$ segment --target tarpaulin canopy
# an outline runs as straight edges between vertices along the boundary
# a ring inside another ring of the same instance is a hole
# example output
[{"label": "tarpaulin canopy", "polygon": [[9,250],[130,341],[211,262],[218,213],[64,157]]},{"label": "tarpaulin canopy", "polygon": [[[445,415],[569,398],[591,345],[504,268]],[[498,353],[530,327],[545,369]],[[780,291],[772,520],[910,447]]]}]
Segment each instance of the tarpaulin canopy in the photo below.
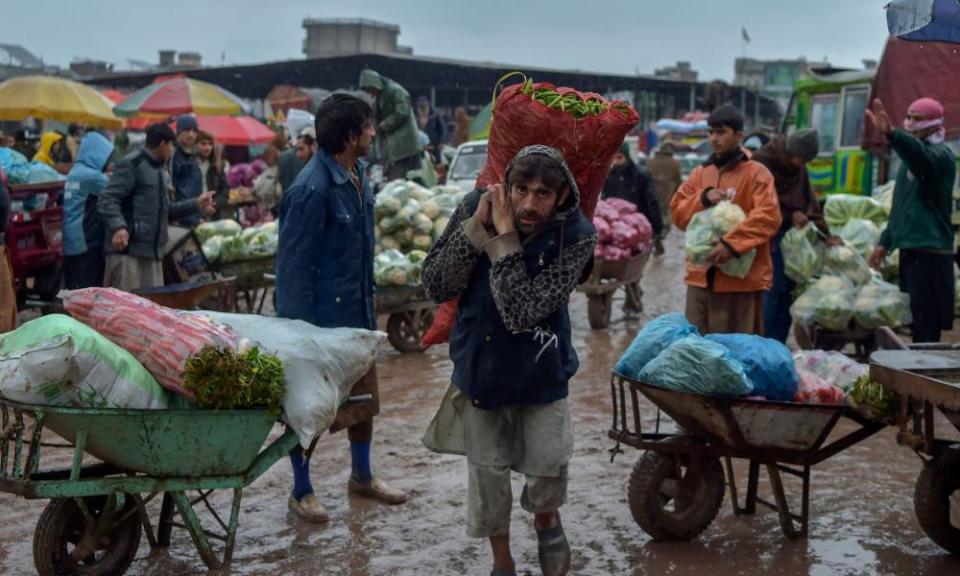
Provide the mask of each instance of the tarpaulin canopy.
[{"label": "tarpaulin canopy", "polygon": [[929,42],[943,42],[960,43],[960,0],[895,0],[886,6],[887,22],[890,35],[906,40]]},{"label": "tarpaulin canopy", "polygon": [[82,123],[90,126],[111,129],[121,128],[121,120],[113,112],[108,101],[94,89],[74,81],[52,76],[22,76],[7,80],[0,84],[0,120],[20,121],[30,117],[45,120]]},{"label": "tarpaulin canopy", "polygon": [[[134,118],[128,118],[123,120],[123,128],[127,130],[143,131],[152,123],[156,123],[157,119],[146,117],[138,117]],[[111,89],[101,90],[101,94],[110,101],[110,108],[126,99],[127,95],[119,91]]]},{"label": "tarpaulin canopy", "polygon": [[[960,69],[960,51],[957,46],[946,43],[921,43],[889,38],[871,87],[871,98],[880,98],[895,125],[899,125],[905,117],[907,109],[914,100],[924,97],[936,98],[945,108],[945,125],[948,140],[960,139],[960,92],[957,88],[956,71]],[[884,152],[887,147],[886,137],[878,133],[868,120],[864,128],[863,148],[875,152]]]},{"label": "tarpaulin canopy", "polygon": [[206,115],[239,115],[248,113],[247,107],[239,97],[215,85],[189,78],[179,77],[149,85],[129,96],[114,108],[114,112],[120,117],[150,116],[163,118],[184,113],[193,113],[199,116]]},{"label": "tarpaulin canopy", "polygon": [[241,146],[265,144],[269,143],[275,138],[275,133],[268,127],[254,118],[249,116],[236,117],[232,116],[197,116],[198,124],[201,131],[207,132],[213,135],[218,145],[236,145]]}]

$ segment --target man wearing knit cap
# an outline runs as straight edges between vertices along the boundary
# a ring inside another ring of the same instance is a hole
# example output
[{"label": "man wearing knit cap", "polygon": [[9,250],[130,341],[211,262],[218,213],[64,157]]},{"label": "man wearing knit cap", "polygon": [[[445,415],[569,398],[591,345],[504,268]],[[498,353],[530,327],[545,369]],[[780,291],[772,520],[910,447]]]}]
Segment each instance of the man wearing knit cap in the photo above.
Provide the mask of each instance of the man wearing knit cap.
[{"label": "man wearing knit cap", "polygon": [[[198,123],[194,116],[185,114],[178,117],[176,124],[176,149],[170,164],[171,177],[175,201],[180,201],[194,199],[200,196],[203,191],[203,177],[198,163],[194,155],[194,148],[198,135]],[[201,217],[201,213],[193,213],[181,219],[177,223],[182,226],[192,228],[198,225]]]},{"label": "man wearing knit cap", "polygon": [[786,137],[776,136],[754,154],[753,160],[765,166],[773,176],[782,218],[782,222],[770,245],[773,268],[773,285],[765,294],[763,303],[764,335],[782,342],[786,342],[792,322],[789,309],[793,301],[794,282],[786,276],[783,255],[780,249],[782,237],[792,228],[803,228],[811,221],[829,238],[829,230],[822,216],[817,198],[813,191],[805,165],[817,157],[819,150],[819,136],[816,130],[803,129],[795,132]]},{"label": "man wearing knit cap", "polygon": [[887,136],[890,147],[902,161],[897,176],[889,224],[881,236],[880,245],[870,257],[872,267],[879,268],[890,251],[900,249],[900,289],[910,295],[913,342],[940,342],[942,329],[952,329],[955,299],[953,269],[954,236],[951,225],[952,192],[956,174],[955,158],[951,149],[945,144],[944,109],[939,102],[931,98],[921,98],[910,105],[902,128],[895,128],[881,101],[875,99],[871,110],[866,111],[867,117],[879,131]]}]

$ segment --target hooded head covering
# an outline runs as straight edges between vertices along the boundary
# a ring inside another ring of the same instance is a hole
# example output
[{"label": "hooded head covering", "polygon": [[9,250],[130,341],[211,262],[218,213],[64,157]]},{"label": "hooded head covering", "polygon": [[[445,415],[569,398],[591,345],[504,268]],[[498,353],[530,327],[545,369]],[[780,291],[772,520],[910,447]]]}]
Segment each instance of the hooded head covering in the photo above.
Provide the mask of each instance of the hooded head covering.
[{"label": "hooded head covering", "polygon": [[373,70],[369,69],[363,69],[360,73],[359,85],[360,89],[364,90],[371,88],[382,91],[384,88],[384,84],[383,79],[380,74]]},{"label": "hooded head covering", "polygon": [[928,140],[934,143],[942,143],[945,137],[944,118],[944,109],[941,103],[932,98],[922,98],[913,102],[909,107],[907,113],[907,117],[904,121],[904,127],[907,131],[914,132],[936,127],[940,128],[935,133],[928,137]]},{"label": "hooded head covering", "polygon": [[52,167],[55,165],[55,161],[52,156],[51,151],[54,144],[58,141],[62,140],[63,136],[56,132],[46,132],[41,137],[40,149],[32,160],[44,163]]},{"label": "hooded head covering", "polygon": [[517,161],[531,155],[543,155],[558,161],[570,187],[571,191],[570,196],[564,206],[558,209],[555,220],[564,220],[577,211],[580,206],[580,191],[575,179],[566,162],[562,155],[557,149],[544,145],[532,145],[521,149],[511,161],[506,170],[504,176],[504,181],[509,182],[510,174]]},{"label": "hooded head covering", "polygon": [[108,139],[98,132],[89,132],[83,139],[80,144],[75,166],[81,165],[94,171],[102,172],[114,151],[114,146]]}]

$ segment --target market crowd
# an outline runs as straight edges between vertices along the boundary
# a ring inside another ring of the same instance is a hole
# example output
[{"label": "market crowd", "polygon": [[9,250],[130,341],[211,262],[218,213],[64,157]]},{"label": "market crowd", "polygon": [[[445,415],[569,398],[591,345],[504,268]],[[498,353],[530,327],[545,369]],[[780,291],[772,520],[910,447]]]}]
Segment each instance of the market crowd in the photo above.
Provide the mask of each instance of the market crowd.
[{"label": "market crowd", "polygon": [[[210,219],[280,220],[276,269],[276,309],[278,316],[303,320],[319,327],[377,328],[374,300],[374,193],[365,159],[374,154],[382,162],[385,179],[407,178],[443,161],[440,145],[447,140],[444,123],[425,97],[414,100],[400,84],[371,70],[363,70],[357,83],[369,98],[335,93],[320,104],[312,121],[291,126],[262,152],[265,168],[253,186],[254,205],[240,215],[231,205],[221,146],[188,115],[147,127],[143,147],[120,156],[107,136],[72,125],[66,134],[44,133],[35,151],[22,132],[1,141],[65,176],[63,239],[65,286],[109,286],[130,291],[164,284],[163,259],[172,224],[188,229]],[[430,449],[467,456],[467,534],[490,541],[494,576],[516,574],[510,547],[511,471],[525,476],[521,505],[532,517],[543,574],[560,575],[569,571],[571,553],[559,511],[565,501],[573,437],[566,387],[579,368],[568,311],[570,293],[589,275],[599,234],[581,210],[582,192],[562,152],[544,144],[524,147],[512,159],[501,182],[468,193],[424,262],[422,280],[427,294],[439,303],[459,299],[449,349],[453,367],[452,384],[425,439]],[[828,244],[838,241],[825,222],[804,165],[818,156],[819,135],[810,129],[771,137],[748,150],[743,116],[735,106],[722,105],[711,112],[707,122],[712,155],[684,179],[671,142],[655,142],[655,135],[642,133],[650,158],[641,167],[627,142],[613,157],[601,197],[630,202],[651,223],[655,254],[663,254],[662,238],[673,226],[685,232],[699,213],[726,202],[738,206],[746,218],[712,245],[704,266],[688,265],[685,316],[702,333],[762,334],[785,342],[790,332],[794,284],[785,274],[780,242],[789,230],[813,224]],[[870,262],[879,268],[889,252],[900,250],[900,288],[910,295],[914,342],[935,342],[952,324],[954,306],[952,192],[956,176],[953,152],[943,143],[943,107],[927,97],[912,104],[900,128],[877,100],[867,114],[901,159],[890,221]],[[347,491],[388,504],[402,504],[409,496],[374,471],[371,449],[380,400],[375,366],[354,386],[353,394],[368,399],[340,410],[331,432],[346,430],[352,461]],[[299,447],[289,454],[295,480],[288,497],[289,510],[307,522],[327,522],[331,518],[310,481],[310,451]],[[14,326],[12,282],[5,255],[0,253],[1,332]],[[730,275],[720,268],[751,253],[753,260],[744,276]],[[456,111],[453,145],[468,139],[469,117]],[[0,200],[0,221],[7,222],[11,203],[4,187]]]}]

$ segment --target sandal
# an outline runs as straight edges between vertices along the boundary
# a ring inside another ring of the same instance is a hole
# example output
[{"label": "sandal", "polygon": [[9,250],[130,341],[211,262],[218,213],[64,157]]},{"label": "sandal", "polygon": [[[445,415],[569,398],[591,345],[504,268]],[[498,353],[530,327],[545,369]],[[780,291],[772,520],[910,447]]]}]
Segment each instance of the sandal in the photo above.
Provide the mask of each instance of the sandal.
[{"label": "sandal", "polygon": [[557,526],[544,530],[536,529],[538,540],[538,552],[541,569],[544,576],[565,576],[569,570],[571,562],[571,551],[561,523],[559,512],[557,512]]}]

